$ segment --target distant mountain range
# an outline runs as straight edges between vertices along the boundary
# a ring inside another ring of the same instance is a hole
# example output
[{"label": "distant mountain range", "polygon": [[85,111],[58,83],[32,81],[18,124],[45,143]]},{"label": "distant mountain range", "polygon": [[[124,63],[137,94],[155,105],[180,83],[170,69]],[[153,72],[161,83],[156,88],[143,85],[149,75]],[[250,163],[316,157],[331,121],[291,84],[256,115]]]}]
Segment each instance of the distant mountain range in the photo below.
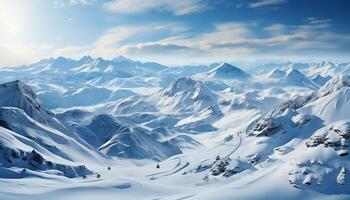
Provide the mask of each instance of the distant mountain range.
[{"label": "distant mountain range", "polygon": [[[238,188],[252,192],[261,187],[282,190],[294,197],[302,193],[311,194],[320,199],[342,194],[346,200],[350,195],[348,188],[350,122],[350,63],[337,64],[329,62],[315,63],[292,63],[268,64],[245,70],[227,63],[209,65],[172,67],[150,62],[139,62],[120,56],[110,60],[85,56],[78,60],[62,57],[45,59],[31,65],[0,69],[0,177],[4,182],[16,180],[25,185],[32,180],[36,189],[42,184],[57,189],[64,186],[74,188],[91,187],[100,189],[100,183],[112,191],[128,189],[138,191],[150,191],[150,188],[165,187],[176,193],[188,187],[194,187],[200,191],[213,188],[227,192],[226,188]],[[115,182],[122,181],[127,183],[115,186]]]}]

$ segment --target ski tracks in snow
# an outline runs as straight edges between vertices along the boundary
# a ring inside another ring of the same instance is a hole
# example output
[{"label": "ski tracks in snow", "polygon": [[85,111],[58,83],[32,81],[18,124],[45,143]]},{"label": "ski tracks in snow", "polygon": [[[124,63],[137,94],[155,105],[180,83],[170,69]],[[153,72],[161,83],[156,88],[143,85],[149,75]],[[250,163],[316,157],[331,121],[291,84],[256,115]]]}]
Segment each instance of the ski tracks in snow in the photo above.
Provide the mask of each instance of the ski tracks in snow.
[{"label": "ski tracks in snow", "polygon": [[240,146],[242,142],[242,138],[240,134],[236,135],[238,136],[239,140],[238,144],[234,146],[236,147],[230,151],[224,158],[226,158],[230,157],[233,153],[237,151]]},{"label": "ski tracks in snow", "polygon": [[172,175],[177,173],[187,167],[190,163],[186,161],[187,162],[183,162],[181,158],[181,157],[177,158],[174,159],[178,160],[178,161],[175,167],[169,170],[168,170],[161,172],[156,173],[147,175],[147,177],[150,177],[150,180],[154,180],[159,178]]}]

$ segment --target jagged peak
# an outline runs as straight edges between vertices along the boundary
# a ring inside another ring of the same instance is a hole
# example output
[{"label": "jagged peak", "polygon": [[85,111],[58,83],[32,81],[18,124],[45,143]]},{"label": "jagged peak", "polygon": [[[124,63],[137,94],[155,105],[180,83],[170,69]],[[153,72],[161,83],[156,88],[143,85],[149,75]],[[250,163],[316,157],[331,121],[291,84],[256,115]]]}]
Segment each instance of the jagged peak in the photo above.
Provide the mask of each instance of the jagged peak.
[{"label": "jagged peak", "polygon": [[89,62],[93,60],[93,58],[91,56],[87,55],[84,56],[79,59],[79,62]]},{"label": "jagged peak", "polygon": [[30,87],[25,84],[20,80],[14,80],[16,81],[5,82],[7,83],[0,84],[0,90],[6,90],[6,92],[19,92],[23,94],[23,95],[27,95],[32,98],[35,99],[38,97],[36,95]]},{"label": "jagged peak", "polygon": [[176,93],[182,91],[186,91],[186,90],[194,88],[196,86],[197,82],[190,78],[186,77],[182,77],[173,81],[169,86],[164,89],[164,95],[172,96]]},{"label": "jagged peak", "polygon": [[100,62],[107,61],[101,57],[97,57],[99,58],[93,59],[97,62]]},{"label": "jagged peak", "polygon": [[284,102],[278,107],[277,112],[278,113],[284,111],[289,108],[296,109],[298,109],[302,107],[308,103],[331,94],[345,87],[350,87],[350,75],[338,75],[333,78],[326,83],[323,87],[307,96],[297,96],[290,100]]},{"label": "jagged peak", "polygon": [[8,82],[6,83],[0,84],[0,96],[3,96],[0,100],[0,107],[13,107],[21,109],[29,116],[36,120],[44,123],[45,119],[44,115],[53,114],[45,109],[38,97],[30,87],[19,80],[15,81]]},{"label": "jagged peak", "polygon": [[318,92],[319,96],[325,96],[330,94],[345,87],[350,87],[350,75],[338,75],[328,81]]},{"label": "jagged peak", "polygon": [[54,61],[51,63],[56,64],[60,64],[68,62],[73,62],[77,60],[74,60],[74,59],[61,56],[58,57],[53,59],[52,61]]},{"label": "jagged peak", "polygon": [[336,65],[332,62],[328,61],[322,61],[320,64],[320,66],[323,66],[328,65],[333,67],[334,66]]},{"label": "jagged peak", "polygon": [[104,67],[111,64],[110,61],[104,59],[100,57],[92,59],[89,63],[86,64],[89,66],[102,66]]}]

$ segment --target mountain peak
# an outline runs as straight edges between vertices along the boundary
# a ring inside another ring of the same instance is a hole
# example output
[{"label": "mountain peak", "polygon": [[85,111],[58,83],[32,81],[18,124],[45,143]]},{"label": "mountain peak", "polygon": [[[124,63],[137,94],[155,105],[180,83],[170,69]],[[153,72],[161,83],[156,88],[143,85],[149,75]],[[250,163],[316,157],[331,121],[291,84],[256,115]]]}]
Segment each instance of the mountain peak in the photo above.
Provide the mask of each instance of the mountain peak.
[{"label": "mountain peak", "polygon": [[319,96],[325,96],[334,92],[335,91],[339,90],[345,87],[350,87],[350,75],[340,75],[336,76],[327,82],[319,91]]},{"label": "mountain peak", "polygon": [[189,111],[198,111],[215,104],[217,101],[217,97],[215,93],[214,93],[208,88],[199,81],[196,81],[190,78],[184,77],[183,78],[179,78],[171,83],[171,84],[159,92],[152,96],[152,101],[156,102],[156,104],[166,112]]},{"label": "mountain peak", "polygon": [[37,96],[30,87],[25,84],[19,80],[9,82],[0,84],[0,96],[2,97],[0,100],[0,107],[14,107],[22,109],[27,115],[34,119],[40,121],[38,122],[43,122],[44,117],[48,112],[43,106]]},{"label": "mountain peak", "polygon": [[221,64],[214,69],[221,70],[225,70],[229,71],[236,68],[238,69],[238,68],[232,65],[225,62]]},{"label": "mountain peak", "polygon": [[54,63],[59,64],[69,62],[76,61],[70,58],[68,58],[61,56],[60,56],[58,57],[55,59],[54,58]]},{"label": "mountain peak", "polygon": [[286,76],[286,72],[279,69],[276,69],[272,71],[269,75],[270,78],[282,78]]},{"label": "mountain peak", "polygon": [[82,57],[79,59],[79,62],[83,62],[84,63],[92,61],[94,59],[90,56],[86,55]]},{"label": "mountain peak", "polygon": [[18,91],[26,95],[28,95],[33,98],[37,97],[36,96],[34,92],[33,92],[29,86],[25,85],[22,81],[18,80],[14,80],[16,81],[11,81],[6,83],[0,84],[0,91],[4,91],[5,90],[9,92],[13,91],[14,92]]},{"label": "mountain peak", "polygon": [[196,83],[193,79],[185,77],[181,77],[174,81],[167,87],[164,90],[164,95],[171,96],[178,92],[187,90],[195,87]]},{"label": "mountain peak", "polygon": [[303,73],[298,70],[294,69],[291,69],[288,73],[286,77],[284,78],[284,82],[289,85],[299,86],[306,87],[313,89],[317,89],[318,87],[316,84],[306,77]]},{"label": "mountain peak", "polygon": [[298,70],[294,69],[292,69],[288,72],[287,76],[288,78],[292,78],[293,79],[298,80],[306,78],[305,75]]},{"label": "mountain peak", "polygon": [[245,80],[250,78],[250,75],[245,72],[242,70],[230,64],[226,63],[223,63],[220,65],[208,72],[209,76],[213,77],[213,78],[232,79]]},{"label": "mountain peak", "polygon": [[323,61],[319,64],[322,66],[328,65],[329,66],[333,67],[336,65],[332,62],[328,61]]}]

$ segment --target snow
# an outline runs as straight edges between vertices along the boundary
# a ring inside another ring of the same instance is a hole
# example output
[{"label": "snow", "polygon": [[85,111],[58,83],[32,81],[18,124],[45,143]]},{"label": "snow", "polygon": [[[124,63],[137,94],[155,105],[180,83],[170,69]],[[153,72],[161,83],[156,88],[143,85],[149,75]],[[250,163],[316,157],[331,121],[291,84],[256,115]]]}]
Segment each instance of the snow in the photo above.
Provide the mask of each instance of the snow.
[{"label": "snow", "polygon": [[317,87],[317,85],[316,85],[311,81],[304,75],[299,71],[295,69],[292,69],[286,76],[282,81],[286,83],[286,84],[299,86],[303,86],[308,87],[314,89],[318,88]]},{"label": "snow", "polygon": [[207,74],[208,77],[220,79],[233,79],[242,80],[246,80],[250,78],[250,75],[245,72],[242,70],[234,66],[227,63],[224,63],[209,71]]},{"label": "snow", "polygon": [[272,78],[282,78],[286,76],[286,72],[282,71],[283,70],[275,69],[277,70],[273,70],[270,74],[269,77]]},{"label": "snow", "polygon": [[150,97],[150,101],[155,103],[156,107],[163,112],[167,113],[168,112],[181,112],[198,111],[215,104],[217,101],[217,96],[208,88],[201,83],[190,78],[179,78],[171,83],[170,85],[156,93]]},{"label": "snow", "polygon": [[328,76],[324,77],[320,75],[318,75],[311,80],[320,86],[323,86],[326,82],[330,80],[332,77]]},{"label": "snow", "polygon": [[110,60],[85,56],[77,60],[62,57],[46,59],[30,65],[16,68],[0,69],[0,136],[0,199],[170,199],[272,199],[350,199],[348,185],[350,130],[350,90],[349,63],[295,63],[291,62],[263,65],[246,72],[227,63],[209,65],[168,67],[154,62],[139,62],[120,56]]}]

